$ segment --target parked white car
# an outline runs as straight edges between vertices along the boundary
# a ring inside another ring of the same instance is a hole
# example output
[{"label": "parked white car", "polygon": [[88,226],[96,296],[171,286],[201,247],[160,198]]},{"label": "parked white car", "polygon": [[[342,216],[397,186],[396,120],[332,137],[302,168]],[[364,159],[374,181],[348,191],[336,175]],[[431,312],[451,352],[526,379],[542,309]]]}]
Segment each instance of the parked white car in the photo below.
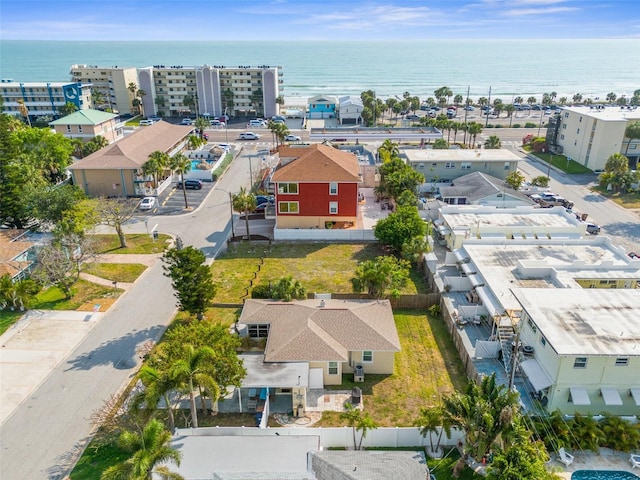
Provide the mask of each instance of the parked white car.
[{"label": "parked white car", "polygon": [[140,202],[138,206],[138,210],[144,211],[153,210],[156,206],[156,198],[154,197],[144,197]]},{"label": "parked white car", "polygon": [[292,142],[299,142],[301,141],[301,137],[299,136],[293,135],[289,134],[291,135],[286,135],[284,138],[285,141]]}]

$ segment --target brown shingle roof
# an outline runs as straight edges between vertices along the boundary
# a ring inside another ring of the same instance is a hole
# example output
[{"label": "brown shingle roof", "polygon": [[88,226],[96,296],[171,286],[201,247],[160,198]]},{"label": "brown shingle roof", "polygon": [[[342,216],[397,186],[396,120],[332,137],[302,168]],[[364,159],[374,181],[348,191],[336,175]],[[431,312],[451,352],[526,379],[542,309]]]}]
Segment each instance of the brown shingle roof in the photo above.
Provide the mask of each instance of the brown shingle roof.
[{"label": "brown shingle roof", "polygon": [[341,300],[325,300],[324,307],[320,307],[320,300],[310,300],[291,302],[276,302],[269,300],[250,299],[245,302],[239,322],[246,324],[270,324],[269,335],[265,352],[265,362],[292,361],[348,361],[348,351],[400,351],[400,344],[391,308],[388,301],[362,300],[347,301]]},{"label": "brown shingle roof", "polygon": [[7,274],[13,277],[25,268],[33,263],[29,261],[18,261],[14,259],[29,250],[34,244],[33,242],[17,240],[28,232],[24,229],[2,229],[0,232],[0,276]]},{"label": "brown shingle roof", "polygon": [[117,142],[106,147],[72,164],[68,169],[112,169],[116,168],[133,169],[139,168],[147,161],[150,154],[155,151],[169,152],[175,145],[187,137],[193,129],[193,127],[178,125],[174,125],[164,121],[160,121],[152,125],[141,128],[136,132],[123,138]]},{"label": "brown shingle roof", "polygon": [[[283,160],[272,177],[272,182],[285,182],[289,181],[302,182],[360,182],[358,158],[353,154],[322,144],[314,144],[307,147],[281,147],[279,151],[280,158]],[[286,163],[285,159],[296,159]]]}]

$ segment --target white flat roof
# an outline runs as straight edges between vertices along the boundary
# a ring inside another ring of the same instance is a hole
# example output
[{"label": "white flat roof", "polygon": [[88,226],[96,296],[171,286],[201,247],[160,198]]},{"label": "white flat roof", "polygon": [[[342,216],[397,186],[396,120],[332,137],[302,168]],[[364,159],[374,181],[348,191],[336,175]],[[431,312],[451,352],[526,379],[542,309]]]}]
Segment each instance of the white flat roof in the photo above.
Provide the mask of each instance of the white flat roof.
[{"label": "white flat roof", "polygon": [[549,345],[560,355],[599,355],[640,356],[640,321],[640,289],[550,289],[516,288],[511,291],[546,339]]},{"label": "white flat roof", "polygon": [[577,113],[604,121],[636,120],[640,118],[640,108],[630,109],[624,108],[624,109],[619,106],[605,107],[601,109],[592,108],[585,106],[577,106],[575,107],[563,107],[563,111],[568,111]]},{"label": "white flat roof", "polygon": [[498,209],[494,207],[479,206],[473,207],[443,208],[440,215],[452,230],[468,227],[474,231],[492,228],[521,228],[524,233],[527,228],[543,227],[562,228],[580,227],[585,228],[572,214],[567,213],[563,207],[557,207],[545,209],[526,206],[509,209]]},{"label": "white flat roof", "polygon": [[[640,278],[640,265],[633,265],[622,251],[611,245],[609,240],[606,236],[593,239],[519,240],[502,240],[489,243],[485,240],[467,240],[456,253],[456,257],[468,257],[477,271],[476,275],[484,280],[485,288],[492,293],[486,295],[496,300],[504,309],[521,310],[520,304],[511,293],[511,288],[539,288],[541,296],[547,291],[562,288],[566,296],[566,289],[583,290],[574,280],[578,278],[592,279],[597,278]],[[525,274],[518,270],[520,266],[529,269]]]},{"label": "white flat roof", "polygon": [[254,354],[243,354],[238,357],[243,360],[244,366],[248,373],[242,381],[242,386],[246,388],[253,387],[253,388],[274,387],[283,388],[304,387],[308,386],[309,365],[305,362],[278,362],[264,363],[264,353],[258,353]]},{"label": "white flat roof", "polygon": [[519,162],[521,158],[508,149],[478,149],[474,150],[464,149],[403,149],[401,151],[409,161],[414,162],[458,161],[477,162],[497,161],[510,162]]},{"label": "white flat roof", "polygon": [[214,478],[214,472],[254,472],[253,478],[259,478],[259,473],[279,473],[290,472],[307,473],[307,451],[319,451],[319,436],[291,435],[272,435],[254,436],[222,436],[196,435],[174,436],[171,443],[174,448],[182,453],[181,466],[169,463],[170,470],[178,473],[188,480]]}]

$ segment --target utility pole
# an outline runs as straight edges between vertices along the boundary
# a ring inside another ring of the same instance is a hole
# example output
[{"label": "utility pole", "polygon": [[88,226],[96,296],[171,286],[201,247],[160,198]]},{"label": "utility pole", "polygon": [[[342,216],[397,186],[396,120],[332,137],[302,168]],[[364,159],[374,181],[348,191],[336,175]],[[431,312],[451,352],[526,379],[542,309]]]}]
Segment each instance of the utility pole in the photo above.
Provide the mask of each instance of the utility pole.
[{"label": "utility pole", "polygon": [[508,387],[508,390],[511,391],[513,387],[515,379],[515,374],[517,365],[519,346],[519,339],[520,331],[518,327],[512,349],[511,368]]},{"label": "utility pole", "polygon": [[488,123],[489,116],[489,112],[491,108],[491,85],[489,88],[488,102],[487,107],[488,105],[489,110],[487,110],[486,115],[485,127],[487,127]]}]

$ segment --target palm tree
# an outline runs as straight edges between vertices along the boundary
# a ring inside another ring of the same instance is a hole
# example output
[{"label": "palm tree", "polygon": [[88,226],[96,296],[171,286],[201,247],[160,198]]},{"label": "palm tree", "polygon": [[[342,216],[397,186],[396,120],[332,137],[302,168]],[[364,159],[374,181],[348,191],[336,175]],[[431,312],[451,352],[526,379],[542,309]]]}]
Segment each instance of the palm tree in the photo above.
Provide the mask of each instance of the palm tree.
[{"label": "palm tree", "polygon": [[240,192],[237,194],[233,195],[232,199],[233,209],[236,211],[244,213],[246,225],[246,238],[249,239],[251,238],[249,228],[249,215],[256,207],[256,198],[254,194],[246,191],[245,187],[241,187]]},{"label": "palm tree", "polygon": [[513,126],[512,125],[513,117],[513,113],[515,110],[515,106],[512,104],[508,104],[504,106],[504,109],[507,113],[507,115],[510,119],[509,127]]},{"label": "palm tree", "polygon": [[[476,460],[487,454],[497,440],[506,435],[511,431],[513,419],[517,414],[519,407],[519,394],[510,390],[505,386],[496,382],[495,374],[484,377],[479,385],[473,382],[468,383],[465,393],[455,392],[443,399],[443,416],[445,424],[461,428],[465,434],[466,445],[470,453]],[[464,462],[463,456],[460,462]]]},{"label": "palm tree", "polygon": [[[451,426],[445,422],[445,418],[443,412],[442,407],[438,406],[439,407],[423,408],[420,409],[420,416],[414,423],[415,425],[420,427],[420,432],[423,437],[429,435],[430,449],[427,453],[433,458],[441,458],[442,456],[440,444],[441,442],[443,433],[446,433],[449,438],[451,434]],[[432,433],[438,433],[436,445],[434,445]]]},{"label": "palm tree", "polygon": [[194,126],[198,129],[199,133],[199,137],[204,140],[205,128],[209,126],[210,125],[209,120],[203,117],[198,117],[194,123]]},{"label": "palm tree", "polygon": [[189,111],[191,112],[191,107],[195,107],[195,98],[193,95],[189,94],[183,97],[183,104],[185,107],[189,107]]},{"label": "palm tree", "polygon": [[261,88],[259,88],[251,92],[251,101],[256,111],[256,114],[258,117],[262,116],[261,109],[261,108],[263,104],[263,92]]},{"label": "palm tree", "polygon": [[96,88],[93,88],[91,92],[91,98],[93,106],[93,108],[95,108],[103,104],[104,102],[104,96],[102,92]]},{"label": "palm tree", "polygon": [[139,99],[139,113],[144,116],[144,110],[143,99],[145,95],[146,97],[146,93],[144,90],[140,89],[136,92],[136,97],[140,98]]},{"label": "palm tree", "polygon": [[[362,442],[369,430],[375,429],[379,426],[371,417],[369,413],[365,413],[350,403],[345,403],[346,411],[340,414],[340,418],[347,421],[349,426],[353,429],[354,450],[361,450]],[[362,431],[362,432],[359,442],[356,441],[356,431]]]},{"label": "palm tree", "polygon": [[234,101],[234,93],[232,89],[228,88],[223,91],[222,95],[223,99],[223,103],[225,107],[225,111],[233,112],[235,104]]},{"label": "palm tree", "polygon": [[132,109],[131,113],[135,113],[136,107],[136,103],[135,105],[136,99],[139,103],[139,101],[136,97],[136,92],[138,88],[137,84],[133,82],[130,82],[127,87],[127,88],[131,93],[132,105]]},{"label": "palm tree", "polygon": [[640,139],[640,119],[635,121],[628,124],[625,130],[625,137],[629,139],[626,146],[625,154],[628,158],[628,151],[632,140]]},{"label": "palm tree", "polygon": [[134,405],[137,406],[143,403],[147,410],[152,412],[156,411],[159,401],[163,400],[169,419],[169,429],[173,432],[175,428],[175,418],[174,409],[171,400],[171,393],[176,391],[177,386],[170,376],[168,372],[157,369],[145,363],[141,368],[138,374],[138,377],[144,386],[144,391],[134,399]]},{"label": "palm tree", "polygon": [[390,159],[399,156],[399,148],[398,144],[394,142],[387,138],[378,149],[378,153],[380,157],[387,157]]},{"label": "palm tree", "polygon": [[535,96],[530,96],[529,98],[528,96],[527,102],[529,105],[533,105],[537,103],[537,100]]},{"label": "palm tree", "polygon": [[479,104],[481,108],[482,107],[488,104],[488,99],[485,97],[480,97],[478,100],[478,106]]},{"label": "palm tree", "polygon": [[[197,387],[206,391],[212,402],[216,402],[220,394],[220,389],[215,379],[211,370],[212,361],[216,355],[212,348],[205,346],[197,348],[191,345],[184,345],[184,357],[177,360],[171,365],[169,372],[171,379],[180,383],[189,395],[190,403],[192,426],[194,428],[198,428],[198,422],[195,395],[195,388]],[[205,412],[205,407],[203,395],[201,395],[202,408]]]},{"label": "palm tree", "polygon": [[617,95],[613,92],[611,92],[606,95],[606,100],[611,103],[615,102]]},{"label": "palm tree", "polygon": [[142,171],[143,175],[152,175],[154,180],[154,188],[157,188],[159,183],[159,176],[164,172],[167,167],[169,163],[169,157],[166,153],[159,151],[153,151],[149,156],[147,161],[142,166]]},{"label": "palm tree", "polygon": [[582,100],[583,96],[581,94],[577,93],[572,97],[574,103],[580,103]]},{"label": "palm tree", "polygon": [[560,105],[564,105],[566,104],[568,100],[567,97],[560,97],[559,99],[559,103]]},{"label": "palm tree", "polygon": [[462,105],[463,99],[462,95],[458,94],[457,93],[454,97],[453,101],[455,106],[458,107],[459,107],[461,103]]},{"label": "palm tree", "polygon": [[191,171],[191,160],[181,153],[179,153],[170,159],[170,168],[176,173],[180,175],[181,184],[185,203],[185,209],[189,209],[187,199],[186,188],[184,178],[184,173]]},{"label": "palm tree", "polygon": [[484,148],[489,149],[500,149],[501,147],[501,142],[498,136],[492,135],[486,140],[484,144]]},{"label": "palm tree", "polygon": [[482,124],[480,124],[476,122],[471,122],[468,127],[469,138],[470,140],[470,146],[471,144],[471,138],[473,138],[473,144],[475,144],[476,139],[477,135],[481,133],[483,128]]},{"label": "palm tree", "polygon": [[280,279],[273,288],[273,298],[277,299],[281,299],[286,302],[290,302],[294,299],[306,299],[306,290],[302,285],[299,280],[293,279],[291,274]]},{"label": "palm tree", "polygon": [[154,418],[144,426],[142,433],[125,431],[120,435],[118,442],[122,448],[132,454],[130,458],[119,464],[110,467],[102,473],[100,480],[151,480],[156,473],[161,478],[177,480],[184,478],[178,474],[169,471],[166,466],[157,466],[162,463],[172,462],[180,466],[181,454],[170,446],[171,434],[165,430],[163,424]]},{"label": "palm tree", "polygon": [[518,104],[522,104],[524,101],[523,97],[519,96],[514,98],[514,103]]},{"label": "palm tree", "polygon": [[276,147],[284,142],[284,138],[289,134],[289,130],[285,123],[278,123],[271,121],[268,122],[268,127],[271,131],[276,141]]}]

